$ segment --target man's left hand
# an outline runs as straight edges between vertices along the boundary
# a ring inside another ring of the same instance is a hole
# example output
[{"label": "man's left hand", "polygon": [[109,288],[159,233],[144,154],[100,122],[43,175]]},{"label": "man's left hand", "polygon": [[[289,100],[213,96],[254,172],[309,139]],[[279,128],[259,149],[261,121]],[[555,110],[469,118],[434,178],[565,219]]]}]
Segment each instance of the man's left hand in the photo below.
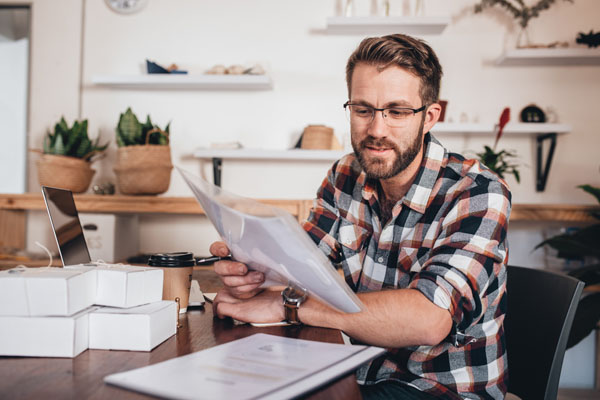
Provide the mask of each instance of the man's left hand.
[{"label": "man's left hand", "polygon": [[240,321],[258,323],[268,323],[279,322],[284,319],[284,310],[282,298],[280,290],[265,290],[261,293],[249,299],[244,300],[234,297],[225,289],[220,289],[213,302],[213,313],[220,318],[231,317]]}]

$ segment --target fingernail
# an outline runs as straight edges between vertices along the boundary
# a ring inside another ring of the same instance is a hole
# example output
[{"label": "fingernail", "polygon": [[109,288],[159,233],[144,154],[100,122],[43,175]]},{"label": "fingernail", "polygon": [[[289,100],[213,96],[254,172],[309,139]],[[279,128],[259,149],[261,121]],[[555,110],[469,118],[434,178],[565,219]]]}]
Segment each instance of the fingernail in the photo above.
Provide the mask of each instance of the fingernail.
[{"label": "fingernail", "polygon": [[259,272],[254,272],[252,275],[252,281],[255,282],[259,282],[263,281],[263,274]]},{"label": "fingernail", "polygon": [[238,270],[238,273],[241,275],[245,273],[246,271],[245,267],[244,266],[240,266]]}]

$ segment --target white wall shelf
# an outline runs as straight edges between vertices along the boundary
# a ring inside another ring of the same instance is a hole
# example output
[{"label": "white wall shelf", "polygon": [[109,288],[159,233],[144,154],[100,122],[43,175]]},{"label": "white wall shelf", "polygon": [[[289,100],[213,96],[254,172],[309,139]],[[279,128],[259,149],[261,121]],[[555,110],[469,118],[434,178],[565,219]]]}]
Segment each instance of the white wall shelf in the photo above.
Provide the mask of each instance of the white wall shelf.
[{"label": "white wall shelf", "polygon": [[[198,149],[192,154],[197,159],[211,159],[213,163],[213,180],[216,185],[220,187],[222,164],[223,159],[247,160],[310,161],[323,161],[334,162],[350,151],[340,150],[306,150],[302,149],[280,150],[252,149]],[[569,133],[571,129],[570,125],[550,123],[510,123],[505,126],[505,135],[524,136],[535,138],[537,146],[537,179],[536,186],[538,191],[544,190],[556,143],[556,135]],[[437,123],[431,131],[436,134],[469,135],[493,135],[495,131],[493,124],[466,123]],[[551,141],[544,166],[542,164],[543,141]]]},{"label": "white wall shelf", "polygon": [[531,49],[516,49],[505,52],[501,57],[496,60],[496,64],[502,66],[538,66],[542,65],[547,66],[563,66],[600,65],[600,48],[593,49],[587,48],[533,48]]},{"label": "white wall shelf", "polygon": [[121,89],[175,90],[269,90],[273,88],[272,82],[269,76],[265,75],[219,75],[197,74],[147,74],[143,75],[96,75],[92,77],[92,85]]},{"label": "white wall shelf", "polygon": [[301,161],[334,161],[340,158],[349,152],[345,151],[329,150],[308,150],[302,149],[280,150],[252,149],[197,149],[193,154],[195,158],[204,159],[210,159],[215,158],[226,159],[249,160],[278,160]]},{"label": "white wall shelf", "polygon": [[[504,129],[504,135],[538,135],[548,133],[565,134],[571,131],[571,126],[566,124],[550,123],[508,123]],[[432,130],[433,133],[448,134],[475,135],[495,135],[495,128],[494,124],[476,123],[437,123]]]},{"label": "white wall shelf", "polygon": [[384,34],[401,33],[413,35],[433,35],[440,34],[450,22],[450,17],[384,17],[371,16],[367,17],[331,17],[327,18],[326,34]]}]

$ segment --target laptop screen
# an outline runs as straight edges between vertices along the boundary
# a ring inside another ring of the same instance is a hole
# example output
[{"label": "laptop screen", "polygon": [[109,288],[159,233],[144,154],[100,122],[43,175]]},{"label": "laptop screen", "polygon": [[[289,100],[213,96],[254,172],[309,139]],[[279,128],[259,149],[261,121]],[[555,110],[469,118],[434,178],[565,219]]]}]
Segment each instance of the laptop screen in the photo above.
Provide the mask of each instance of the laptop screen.
[{"label": "laptop screen", "polygon": [[58,246],[63,265],[85,264],[90,262],[90,257],[74,201],[72,192],[68,190],[42,186],[42,191],[51,223]]}]

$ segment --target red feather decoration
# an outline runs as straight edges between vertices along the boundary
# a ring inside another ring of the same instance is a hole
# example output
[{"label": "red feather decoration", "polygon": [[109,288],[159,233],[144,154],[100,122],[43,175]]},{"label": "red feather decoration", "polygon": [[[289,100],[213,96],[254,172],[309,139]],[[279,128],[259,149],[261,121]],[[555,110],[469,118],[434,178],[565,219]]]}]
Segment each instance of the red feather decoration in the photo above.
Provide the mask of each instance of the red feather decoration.
[{"label": "red feather decoration", "polygon": [[499,122],[497,125],[497,132],[494,145],[494,151],[495,149],[497,144],[502,135],[504,127],[509,122],[510,118],[510,109],[511,108],[507,107],[503,109],[503,110],[500,117]]}]

